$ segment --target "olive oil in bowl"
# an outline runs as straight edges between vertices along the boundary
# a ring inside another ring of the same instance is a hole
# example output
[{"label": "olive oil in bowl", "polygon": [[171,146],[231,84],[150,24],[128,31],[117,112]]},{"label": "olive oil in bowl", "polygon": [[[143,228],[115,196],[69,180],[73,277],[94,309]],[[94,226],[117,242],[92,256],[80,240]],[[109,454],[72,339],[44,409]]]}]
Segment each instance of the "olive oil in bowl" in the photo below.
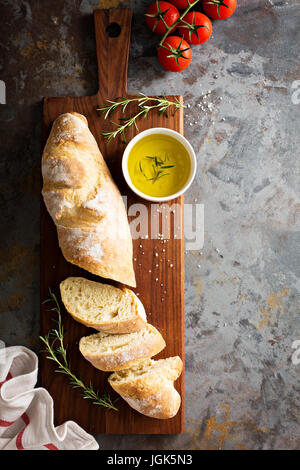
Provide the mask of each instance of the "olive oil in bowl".
[{"label": "olive oil in bowl", "polygon": [[139,195],[147,199],[154,200],[167,200],[176,197],[184,192],[190,184],[194,176],[196,165],[195,156],[193,150],[184,137],[174,131],[168,129],[161,128],[157,129],[151,129],[136,136],[126,149],[123,158],[123,172],[126,180],[130,187]]}]

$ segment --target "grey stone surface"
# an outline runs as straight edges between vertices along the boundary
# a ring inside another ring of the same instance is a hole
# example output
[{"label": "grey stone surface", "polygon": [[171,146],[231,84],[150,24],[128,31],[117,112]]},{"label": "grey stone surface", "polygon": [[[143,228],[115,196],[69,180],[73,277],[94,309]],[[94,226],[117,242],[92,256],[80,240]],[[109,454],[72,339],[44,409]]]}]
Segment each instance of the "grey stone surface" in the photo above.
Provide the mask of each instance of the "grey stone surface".
[{"label": "grey stone surface", "polygon": [[193,48],[193,64],[182,74],[167,73],[162,69],[155,56],[156,37],[145,29],[143,14],[150,1],[74,0],[47,2],[1,0],[0,79],[5,80],[7,88],[7,105],[0,105],[1,170],[0,191],[1,216],[0,273],[0,338],[9,345],[20,344],[39,350],[39,205],[41,138],[41,100],[43,96],[85,95],[95,93],[97,86],[97,73],[91,12],[95,6],[130,5],[135,13],[129,71],[129,90],[133,92],[183,94],[188,108],[185,113],[185,134],[194,146],[198,160],[198,174],[186,197],[186,202],[202,202],[205,207],[205,242],[202,251],[187,252],[185,257],[186,327],[186,433],[176,436],[98,436],[101,448],[112,449],[296,449],[300,447],[299,420],[300,365],[292,364],[292,342],[300,338],[299,308],[300,240],[300,198],[299,133],[300,109],[293,83],[300,78],[300,0],[240,0],[236,13],[230,20],[214,22],[213,37],[206,44]]}]

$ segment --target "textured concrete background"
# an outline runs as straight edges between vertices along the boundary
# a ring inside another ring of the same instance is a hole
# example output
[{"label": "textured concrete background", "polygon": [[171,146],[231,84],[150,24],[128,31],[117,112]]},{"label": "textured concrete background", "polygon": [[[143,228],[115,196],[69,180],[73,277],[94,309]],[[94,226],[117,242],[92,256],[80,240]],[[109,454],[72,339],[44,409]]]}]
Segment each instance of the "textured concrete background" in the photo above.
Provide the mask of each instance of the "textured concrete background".
[{"label": "textured concrete background", "polygon": [[196,150],[199,165],[197,176],[185,202],[202,202],[205,206],[205,244],[203,250],[186,254],[186,433],[178,436],[98,436],[100,446],[109,449],[209,449],[299,449],[300,366],[292,363],[292,342],[300,338],[299,308],[300,240],[300,171],[299,158],[300,136],[300,105],[292,102],[293,82],[300,79],[300,0],[240,0],[237,12],[230,20],[214,23],[213,37],[204,45],[193,49],[194,58],[191,67],[181,74],[173,74],[163,71],[155,56],[156,37],[145,29],[143,14],[150,1],[79,0],[35,1],[1,0],[0,48],[1,52],[0,78],[7,83],[7,105],[0,106],[1,165],[0,196],[1,211],[0,278],[0,338],[9,345],[22,344],[39,350],[39,205],[42,96],[92,95],[98,87],[92,13],[94,7],[132,6],[134,13],[134,20],[129,72],[129,88],[131,92],[184,94],[185,104],[190,105],[185,114],[185,132]]}]

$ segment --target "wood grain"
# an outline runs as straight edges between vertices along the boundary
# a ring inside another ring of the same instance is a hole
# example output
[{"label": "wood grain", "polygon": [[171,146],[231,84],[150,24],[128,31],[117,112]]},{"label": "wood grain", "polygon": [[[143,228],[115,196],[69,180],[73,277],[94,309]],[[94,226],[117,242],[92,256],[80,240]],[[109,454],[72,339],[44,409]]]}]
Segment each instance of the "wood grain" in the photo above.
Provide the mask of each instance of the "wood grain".
[{"label": "wood grain", "polygon": [[[137,203],[143,203],[147,207],[150,221],[151,205],[133,194],[124,181],[121,171],[121,160],[125,145],[117,138],[108,147],[101,134],[104,129],[111,129],[112,125],[99,116],[95,108],[107,99],[113,99],[121,95],[127,95],[127,73],[132,12],[128,9],[115,9],[94,11],[95,31],[99,72],[99,91],[96,95],[87,97],[44,98],[43,118],[45,142],[53,122],[60,113],[75,111],[87,116],[90,129],[96,139],[122,195],[127,196],[128,208]],[[178,355],[184,360],[184,279],[183,196],[169,203],[177,203],[181,205],[180,237],[174,238],[174,226],[169,240],[152,239],[134,240],[134,264],[137,281],[136,292],[145,306],[149,322],[158,328],[166,340],[167,346],[156,358],[160,358]],[[79,390],[71,388],[66,377],[54,373],[54,364],[41,354],[41,383],[50,393],[54,400],[55,420],[56,426],[67,420],[74,420],[90,433],[135,434],[170,434],[184,432],[184,372],[175,385],[182,398],[182,405],[177,416],[169,420],[157,420],[146,417],[134,411],[121,399],[117,402],[118,412],[104,410],[81,398]],[[46,299],[49,287],[58,295],[60,282],[68,276],[77,275],[96,280],[95,276],[67,262],[63,257],[59,248],[55,226],[42,201],[41,206],[41,301]],[[79,353],[78,344],[80,338],[93,332],[72,319],[63,308],[63,321],[69,358],[74,372],[80,375],[87,384],[91,379],[95,387],[101,391],[105,387],[114,399],[116,396],[107,383],[107,375],[93,368]],[[140,130],[155,127],[167,127],[183,133],[183,113],[181,109],[175,116],[162,117],[155,113],[149,115],[139,123]],[[46,305],[41,306],[41,334],[43,335],[54,325],[51,321],[52,314],[48,312]],[[108,37],[107,28],[112,22],[121,26],[121,34],[117,37]],[[128,140],[137,133],[132,129],[128,133]],[[114,120],[119,119],[116,113]],[[129,108],[128,114],[134,110]]]}]

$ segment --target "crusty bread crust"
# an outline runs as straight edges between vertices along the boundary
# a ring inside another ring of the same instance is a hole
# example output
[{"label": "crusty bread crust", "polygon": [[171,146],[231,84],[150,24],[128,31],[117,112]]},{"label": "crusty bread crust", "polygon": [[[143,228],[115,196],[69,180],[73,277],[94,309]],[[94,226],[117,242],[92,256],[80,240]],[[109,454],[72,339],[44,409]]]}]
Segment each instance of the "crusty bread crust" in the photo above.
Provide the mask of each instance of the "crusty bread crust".
[{"label": "crusty bread crust", "polygon": [[[87,286],[91,289],[98,290],[103,284],[78,277],[76,278],[70,277],[61,282],[60,287],[61,297],[66,309],[75,320],[84,325],[91,328],[108,333],[115,334],[124,334],[138,331],[144,328],[147,323],[146,314],[143,305],[136,295],[130,289],[124,288],[120,289],[115,287],[110,287],[113,289],[120,292],[120,296],[127,297],[131,300],[131,310],[128,314],[127,317],[118,315],[108,320],[98,318],[92,319],[85,318],[77,313],[74,307],[77,301],[69,302],[69,297],[66,291],[67,287],[71,285],[74,287],[72,293],[76,298],[76,291],[79,287],[84,292]],[[98,311],[102,311],[100,307]]]},{"label": "crusty bread crust", "polygon": [[[79,345],[80,353],[96,368],[103,371],[116,371],[128,368],[135,364],[142,359],[149,358],[157,354],[163,349],[165,348],[166,344],[161,334],[153,325],[147,324],[145,328],[136,333],[132,333],[120,336],[127,341],[126,347],[119,347],[115,350],[101,351],[95,347],[92,353],[89,350],[88,344],[90,340],[105,342],[105,337],[103,340],[103,333],[99,333],[81,338]],[[116,337],[120,335],[112,335]]]},{"label": "crusty bread crust", "polygon": [[59,245],[66,260],[94,274],[132,286],[136,285],[132,259],[132,241],[125,207],[119,191],[113,180],[95,140],[88,127],[86,117],[76,113],[67,113],[59,116],[54,123],[43,153],[42,160],[43,188],[42,192],[46,206],[57,227]]},{"label": "crusty bread crust", "polygon": [[[151,418],[164,419],[170,419],[176,415],[180,407],[181,401],[181,397],[174,387],[174,382],[180,375],[182,371],[182,361],[177,355],[176,357],[158,361],[146,361],[145,372],[140,375],[133,373],[128,379],[119,377],[118,372],[110,375],[108,380],[113,389],[133,408],[137,411]],[[161,367],[152,368],[150,364],[161,363]],[[126,370],[121,372],[126,374]]]}]

